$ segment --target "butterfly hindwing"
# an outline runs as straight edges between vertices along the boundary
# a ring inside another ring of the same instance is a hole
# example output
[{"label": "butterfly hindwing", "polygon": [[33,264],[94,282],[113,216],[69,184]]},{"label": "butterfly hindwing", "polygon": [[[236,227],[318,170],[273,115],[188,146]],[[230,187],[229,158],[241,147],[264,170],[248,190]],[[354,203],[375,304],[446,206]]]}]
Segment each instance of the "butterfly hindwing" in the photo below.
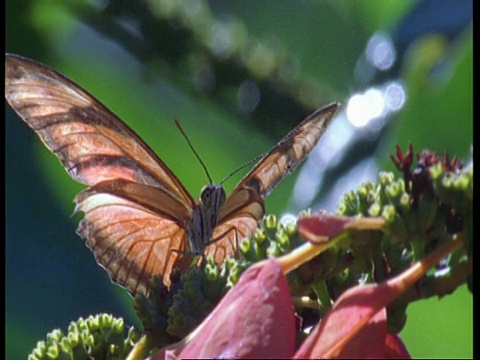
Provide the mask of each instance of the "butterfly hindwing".
[{"label": "butterfly hindwing", "polygon": [[81,221],[77,230],[78,234],[86,241],[87,245],[94,253],[97,261],[107,270],[114,281],[127,288],[133,293],[147,289],[147,282],[154,275],[163,275],[164,282],[168,287],[170,283],[169,275],[174,267],[187,266],[186,262],[179,263],[179,255],[187,252],[183,222],[176,219],[189,217],[191,213],[171,198],[168,193],[159,188],[147,186],[120,179],[97,184],[83,191],[76,196],[76,212],[84,212],[84,217]]},{"label": "butterfly hindwing", "polygon": [[85,239],[88,247],[94,252],[96,260],[107,270],[113,280],[128,289],[133,294],[138,292],[146,293],[148,289],[148,281],[154,274],[163,275],[165,284],[169,287],[170,281],[169,276],[171,272],[177,265],[179,255],[186,251],[184,238],[186,233],[178,222],[162,216],[155,212],[136,202],[104,192],[93,193],[87,190],[88,196],[79,203],[80,210],[84,213],[84,217],[81,221],[77,230],[78,234]]}]

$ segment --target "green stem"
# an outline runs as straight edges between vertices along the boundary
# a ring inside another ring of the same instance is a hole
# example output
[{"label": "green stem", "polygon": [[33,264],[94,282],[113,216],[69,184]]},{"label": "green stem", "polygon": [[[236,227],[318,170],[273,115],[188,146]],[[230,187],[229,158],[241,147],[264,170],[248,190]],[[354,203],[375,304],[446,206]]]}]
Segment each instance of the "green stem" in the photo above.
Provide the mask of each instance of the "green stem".
[{"label": "green stem", "polygon": [[154,347],[153,343],[151,341],[149,336],[147,335],[143,335],[138,342],[134,345],[132,349],[128,355],[125,360],[137,360],[144,359],[147,355]]},{"label": "green stem", "polygon": [[312,289],[316,295],[319,307],[320,316],[322,316],[331,308],[332,304],[332,302],[329,294],[324,280],[315,280],[311,285]]}]

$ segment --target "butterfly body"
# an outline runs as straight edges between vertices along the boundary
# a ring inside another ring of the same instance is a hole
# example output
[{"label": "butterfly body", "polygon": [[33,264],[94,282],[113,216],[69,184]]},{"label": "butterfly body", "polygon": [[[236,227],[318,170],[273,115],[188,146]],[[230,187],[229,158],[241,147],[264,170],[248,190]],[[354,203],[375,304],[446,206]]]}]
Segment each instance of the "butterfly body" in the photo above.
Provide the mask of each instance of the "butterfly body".
[{"label": "butterfly body", "polygon": [[173,269],[187,266],[182,259],[185,254],[211,255],[219,265],[229,256],[237,255],[237,242],[255,231],[265,212],[264,199],[282,178],[294,170],[314,147],[332,119],[339,105],[335,102],[317,110],[298,125],[264,156],[227,196],[222,186],[209,184],[202,191],[199,199],[196,203],[176,176],[141,138],[120,119],[84,89],[49,67],[18,55],[5,54],[5,95],[8,102],[26,124],[33,129],[47,148],[56,156],[72,178],[88,187],[75,197],[76,211],[85,214],[76,230],[92,251],[98,263],[106,269],[112,280],[125,287],[133,294],[148,292],[148,280],[154,275],[161,275],[166,286],[170,286],[170,275]]},{"label": "butterfly body", "polygon": [[212,240],[213,233],[219,219],[221,208],[225,202],[226,198],[226,194],[223,186],[210,184],[206,186],[202,189],[200,197],[196,205],[193,209],[191,217],[187,218],[184,225],[187,234],[187,238],[190,246],[190,250],[193,254],[198,255],[204,254],[206,246],[209,245]]}]

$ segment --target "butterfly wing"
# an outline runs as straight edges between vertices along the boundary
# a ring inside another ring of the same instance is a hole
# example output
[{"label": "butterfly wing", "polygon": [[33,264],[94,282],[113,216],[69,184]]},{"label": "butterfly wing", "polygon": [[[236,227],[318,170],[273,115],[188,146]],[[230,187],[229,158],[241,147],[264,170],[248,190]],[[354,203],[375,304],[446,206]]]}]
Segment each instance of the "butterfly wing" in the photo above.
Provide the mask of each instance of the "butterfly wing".
[{"label": "butterfly wing", "polygon": [[178,204],[162,189],[120,179],[109,181],[104,181],[78,194],[75,200],[77,204],[76,211],[81,211],[85,214],[76,231],[87,241],[87,245],[94,253],[98,263],[107,270],[113,280],[125,287],[133,294],[139,292],[144,294],[148,293],[148,280],[154,275],[162,275],[165,286],[170,286],[170,274],[174,268],[189,265],[180,259],[181,254],[187,252],[183,224],[176,220],[180,215]]},{"label": "butterfly wing", "polygon": [[217,227],[212,238],[219,239],[207,247],[207,254],[213,255],[219,264],[225,256],[235,254],[236,242],[253,233],[264,214],[264,199],[282,179],[293,171],[305,158],[315,146],[327,128],[339,106],[339,103],[332,103],[316,111],[305,119],[291,131],[260,160],[232,191],[227,198],[225,203],[221,210]]},{"label": "butterfly wing", "polygon": [[[302,162],[318,142],[326,130],[339,106],[339,103],[334,102],[317,110],[306,118],[292,130],[264,156],[240,182],[234,189],[230,195],[231,201],[239,195],[236,194],[246,189],[254,189],[263,200],[284,177],[294,171],[297,166]],[[229,199],[226,200],[225,212],[229,213]]]},{"label": "butterfly wing", "polygon": [[131,129],[90,94],[60,74],[46,66],[16,55],[5,54],[5,93],[7,101],[17,113],[37,134],[48,149],[55,154],[72,178],[90,187],[76,197],[77,210],[85,213],[77,232],[85,239],[101,265],[106,268],[113,280],[126,287],[133,293],[146,292],[148,279],[155,274],[163,275],[168,285],[168,276],[178,256],[178,252],[184,250],[184,238],[183,221],[190,216],[194,201],[175,175]]}]

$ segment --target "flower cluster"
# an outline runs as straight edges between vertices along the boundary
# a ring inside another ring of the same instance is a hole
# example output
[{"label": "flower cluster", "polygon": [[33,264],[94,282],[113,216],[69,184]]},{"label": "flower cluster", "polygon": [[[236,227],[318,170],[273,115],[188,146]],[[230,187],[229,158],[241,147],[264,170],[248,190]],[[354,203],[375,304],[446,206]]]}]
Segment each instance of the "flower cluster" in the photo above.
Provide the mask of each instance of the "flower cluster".
[{"label": "flower cluster", "polygon": [[140,333],[132,327],[128,331],[127,338],[124,340],[125,332],[125,325],[123,319],[119,318],[115,318],[111,315],[105,314],[90,316],[86,319],[80,318],[74,322],[70,323],[67,334],[65,334],[59,329],[54,330],[46,336],[46,340],[38,342],[36,347],[28,357],[29,360],[54,359],[69,359],[73,360],[92,359],[124,359],[130,351],[135,343],[137,343],[140,337]]}]

